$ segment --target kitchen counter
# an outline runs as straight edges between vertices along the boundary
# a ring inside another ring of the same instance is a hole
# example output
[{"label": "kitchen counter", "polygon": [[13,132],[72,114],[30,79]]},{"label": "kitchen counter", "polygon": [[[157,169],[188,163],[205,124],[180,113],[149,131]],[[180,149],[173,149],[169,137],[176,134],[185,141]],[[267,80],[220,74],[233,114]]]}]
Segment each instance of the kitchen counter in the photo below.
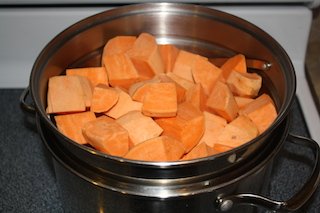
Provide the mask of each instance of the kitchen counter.
[{"label": "kitchen counter", "polygon": [[[0,125],[0,192],[1,196],[0,203],[0,212],[30,212],[34,213],[53,212],[58,213],[63,211],[59,195],[53,170],[49,162],[50,158],[45,154],[43,145],[36,129],[33,116],[22,111],[19,104],[19,97],[23,90],[19,89],[0,89],[0,110],[1,114]],[[267,196],[276,200],[282,200],[289,199],[296,192],[297,192],[308,177],[312,166],[313,158],[310,150],[286,143],[275,162],[273,170],[273,177],[269,183],[270,189]],[[305,136],[309,135],[303,118],[301,112],[298,100],[295,100],[292,111],[290,115],[292,118],[291,123],[290,132],[298,135]],[[320,212],[320,187],[311,199],[301,211],[305,213],[316,213]]]}]

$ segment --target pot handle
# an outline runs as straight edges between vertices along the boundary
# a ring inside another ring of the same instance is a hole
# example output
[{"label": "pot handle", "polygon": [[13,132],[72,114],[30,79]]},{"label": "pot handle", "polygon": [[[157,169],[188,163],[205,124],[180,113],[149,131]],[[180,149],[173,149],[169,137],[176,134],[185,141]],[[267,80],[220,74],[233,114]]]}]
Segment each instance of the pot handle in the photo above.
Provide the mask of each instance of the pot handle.
[{"label": "pot handle", "polygon": [[30,113],[35,114],[36,111],[33,105],[34,104],[27,104],[26,99],[27,101],[28,94],[29,96],[30,90],[28,86],[25,90],[24,88],[24,90],[20,96],[20,105],[23,110]]},{"label": "pot handle", "polygon": [[320,167],[319,160],[320,148],[317,142],[311,139],[305,137],[289,134],[287,137],[287,141],[296,144],[310,148],[314,152],[315,162],[311,175],[307,181],[301,189],[293,196],[289,200],[285,201],[277,201],[258,195],[247,193],[232,195],[225,195],[217,198],[216,202],[218,210],[223,211],[227,211],[231,209],[234,204],[249,204],[264,207],[273,211],[284,212],[290,212],[295,211],[302,207],[305,203],[310,198],[317,188],[319,184],[320,180]]}]

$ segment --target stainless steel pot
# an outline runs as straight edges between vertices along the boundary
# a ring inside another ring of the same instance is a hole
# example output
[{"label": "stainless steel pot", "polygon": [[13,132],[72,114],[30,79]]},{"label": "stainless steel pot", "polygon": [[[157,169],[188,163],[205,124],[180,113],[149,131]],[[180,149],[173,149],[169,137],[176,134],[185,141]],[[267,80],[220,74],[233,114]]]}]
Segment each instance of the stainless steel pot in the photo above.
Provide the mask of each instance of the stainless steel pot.
[{"label": "stainless steel pot", "polygon": [[[41,124],[46,130],[46,134],[53,134],[55,142],[62,153],[67,153],[77,165],[92,168],[94,172],[114,175],[116,182],[122,186],[130,185],[133,180],[143,185],[151,184],[155,178],[160,186],[167,185],[170,189],[178,189],[167,195],[168,191],[158,191],[157,187],[143,187],[143,192],[139,191],[140,187],[131,188],[133,196],[142,196],[142,199],[148,199],[153,194],[160,194],[159,201],[166,201],[167,196],[183,197],[193,195],[192,191],[184,195],[181,186],[176,187],[180,182],[180,178],[187,180],[192,180],[210,177],[210,179],[223,177],[236,169],[245,167],[259,161],[257,155],[265,151],[282,124],[285,120],[292,104],[296,86],[294,69],[288,56],[279,44],[270,36],[262,30],[244,20],[226,13],[195,5],[167,3],[150,3],[124,6],[89,17],[71,26],[54,38],[41,52],[34,65],[31,73],[29,85],[34,106],[27,105],[24,100],[29,91],[28,88],[22,96],[21,103],[28,110],[35,111]],[[236,53],[243,53],[249,59],[265,61],[268,69],[252,69],[251,72],[258,72],[263,78],[263,92],[268,92],[275,101],[278,112],[278,117],[268,130],[253,140],[237,148],[215,156],[188,161],[161,163],[133,161],[117,157],[108,156],[89,147],[78,144],[61,134],[45,111],[46,105],[47,84],[50,77],[62,74],[66,68],[92,66],[100,66],[102,48],[109,39],[118,35],[137,35],[142,32],[148,32],[156,36],[158,43],[170,43],[187,50],[212,58],[229,57]],[[190,182],[185,186],[197,190],[198,184]],[[263,198],[251,199],[257,203],[262,202]],[[241,195],[229,201],[242,199]],[[221,209],[225,202],[221,199]],[[204,181],[200,184],[206,184],[211,182]],[[105,182],[101,177],[97,179]],[[130,194],[126,189],[125,194]],[[194,194],[202,194],[195,191]],[[312,181],[315,185],[319,183]],[[275,142],[274,147],[278,146]]]}]

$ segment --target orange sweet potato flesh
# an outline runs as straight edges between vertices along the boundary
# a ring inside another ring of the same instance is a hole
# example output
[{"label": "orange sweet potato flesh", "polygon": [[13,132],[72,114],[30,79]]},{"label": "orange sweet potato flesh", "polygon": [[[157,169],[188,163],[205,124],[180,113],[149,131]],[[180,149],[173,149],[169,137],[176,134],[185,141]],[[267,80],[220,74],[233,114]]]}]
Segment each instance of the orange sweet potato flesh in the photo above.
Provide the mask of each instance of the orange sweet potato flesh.
[{"label": "orange sweet potato flesh", "polygon": [[229,75],[229,76],[226,82],[228,85],[233,94],[237,95],[242,97],[255,98],[258,94],[262,85],[262,77],[259,75],[255,73],[241,73],[236,71],[232,71]]},{"label": "orange sweet potato flesh", "polygon": [[180,103],[184,102],[186,98],[186,89],[179,84],[171,78],[164,73],[162,73],[157,75],[152,79],[157,79],[161,82],[166,83],[174,83],[176,87],[177,98],[177,102]]},{"label": "orange sweet potato flesh", "polygon": [[146,80],[140,81],[131,85],[128,91],[129,94],[135,102],[136,101],[143,102],[144,97],[145,95],[148,91],[151,84],[152,83],[160,82],[160,79],[154,78],[150,79],[148,79]]},{"label": "orange sweet potato flesh", "polygon": [[140,143],[132,148],[124,157],[130,159],[134,160],[147,161],[176,161],[180,159],[185,152],[185,150],[183,144],[179,141],[173,138],[166,136],[159,136]]},{"label": "orange sweet potato flesh", "polygon": [[91,146],[100,151],[110,155],[117,156],[124,156],[128,152],[129,148],[129,135],[127,131],[120,125],[112,119],[105,116],[97,118],[95,121],[88,122],[82,127],[83,134],[86,139]]},{"label": "orange sweet potato flesh", "polygon": [[229,75],[233,70],[238,72],[245,73],[247,72],[246,60],[244,55],[242,54],[236,54],[235,56],[228,58],[228,60],[220,67],[222,71],[222,74],[225,80],[227,80],[229,76]]},{"label": "orange sweet potato flesh", "polygon": [[58,115],[54,116],[54,118],[56,122],[57,127],[61,133],[62,133],[69,138],[76,142],[80,144],[87,144],[87,142],[82,133],[82,127],[88,122],[95,120],[96,118],[95,114],[93,112],[87,111],[88,112],[72,113],[73,114]]},{"label": "orange sweet potato flesh", "polygon": [[164,67],[163,63],[158,46],[154,36],[148,33],[141,33],[138,37],[134,43],[133,47],[129,50],[127,52],[133,63],[136,68],[141,76],[148,78],[152,78],[155,74],[164,72]]},{"label": "orange sweet potato flesh", "polygon": [[127,89],[131,86],[130,85],[140,80],[140,76],[139,76],[138,72],[130,59],[127,54],[123,53],[119,53],[119,54],[110,55],[106,55],[103,59],[104,60],[104,64],[106,68],[109,79],[109,84],[114,87],[122,87],[126,89]]},{"label": "orange sweet potato flesh", "polygon": [[239,112],[239,114],[248,116],[255,124],[258,127],[260,135],[262,133],[273,123],[277,116],[277,112],[273,101],[270,96],[266,94],[263,94],[242,108]]},{"label": "orange sweet potato flesh", "polygon": [[222,78],[222,73],[221,69],[217,67],[213,64],[209,62],[206,58],[201,57],[197,57],[197,58],[194,63],[192,70],[193,80],[194,78],[195,83],[199,83],[201,84],[206,95],[209,95],[217,81]]},{"label": "orange sweet potato flesh", "polygon": [[207,110],[223,117],[224,118],[229,122],[236,118],[238,114],[238,107],[234,97],[232,93],[227,85],[219,81],[216,84],[207,100],[206,104]]},{"label": "orange sweet potato flesh", "polygon": [[201,84],[197,83],[198,84],[194,84],[190,89],[186,91],[185,100],[185,101],[190,103],[197,108],[202,111],[205,109],[205,108],[207,97],[204,92]]},{"label": "orange sweet potato flesh", "polygon": [[238,116],[238,117],[228,124],[225,127],[221,133],[218,138],[217,144],[219,144],[230,147],[234,148],[239,146],[255,138],[259,133],[257,126],[246,116],[242,115]]},{"label": "orange sweet potato flesh", "polygon": [[195,82],[194,81],[192,73],[192,70],[195,62],[199,57],[204,58],[206,58],[196,54],[192,53],[188,51],[182,50],[180,50],[176,59],[172,72],[176,75],[182,78],[191,82]]},{"label": "orange sweet potato flesh", "polygon": [[[106,55],[113,55],[122,53],[126,53],[128,50],[132,48],[136,39],[136,36],[116,36],[109,40],[108,41],[104,47],[102,56],[102,60]],[[102,62],[103,64],[103,59]]]},{"label": "orange sweet potato flesh", "polygon": [[174,65],[179,52],[179,50],[175,45],[169,44],[165,44],[161,45],[158,45],[159,47],[160,54],[162,58],[164,64],[165,72],[172,72],[173,68]]},{"label": "orange sweet potato flesh", "polygon": [[107,86],[103,84],[98,84],[94,89],[92,97],[92,102],[90,110],[94,112],[99,113],[105,112],[111,109],[117,102],[119,98],[119,91],[111,87]]},{"label": "orange sweet potato flesh", "polygon": [[238,106],[239,110],[254,100],[253,98],[242,97],[238,96],[234,96],[236,102]]},{"label": "orange sweet potato flesh", "polygon": [[189,160],[201,158],[210,156],[217,153],[213,148],[209,146],[205,143],[200,143],[197,145],[189,152],[184,156],[183,155],[182,160]]},{"label": "orange sweet potato flesh", "polygon": [[213,148],[215,143],[216,143],[219,136],[223,130],[226,125],[227,125],[227,121],[223,118],[217,115],[204,111],[203,114],[204,114],[205,122],[205,130],[203,135],[199,143],[203,142],[204,143]]},{"label": "orange sweet potato flesh", "polygon": [[48,105],[47,109],[47,113],[62,113],[77,112],[81,112],[86,110],[86,100],[85,95],[78,76],[54,76],[49,79],[47,101]]},{"label": "orange sweet potato flesh", "polygon": [[76,75],[86,77],[90,82],[92,86],[93,87],[94,87],[99,84],[103,84],[108,85],[108,76],[105,67],[86,67],[84,68],[78,68],[66,69],[66,75]]},{"label": "orange sweet potato flesh", "polygon": [[177,116],[173,117],[163,118],[155,118],[155,120],[163,130],[162,135],[166,135],[174,138],[180,141],[184,144],[186,152],[189,152],[200,140],[204,132],[205,127],[205,123],[203,113],[198,109],[188,102],[183,103],[178,105]]},{"label": "orange sweet potato flesh", "polygon": [[115,89],[119,92],[119,98],[117,102],[109,111],[105,112],[106,115],[115,119],[116,119],[129,112],[132,111],[136,110],[141,111],[142,109],[142,104],[141,102],[133,101],[129,94],[128,94],[123,90],[119,88],[116,87]]},{"label": "orange sweet potato flesh", "polygon": [[176,115],[178,106],[177,101],[177,96],[176,87],[175,83],[151,83],[148,88],[148,91],[145,95],[143,99],[142,113],[148,116],[153,117],[171,117]]},{"label": "orange sweet potato flesh", "polygon": [[157,137],[162,133],[163,129],[150,117],[144,115],[139,111],[131,111],[117,119],[116,122],[122,126],[122,127],[128,131],[130,139],[134,146],[142,142],[152,138]]}]

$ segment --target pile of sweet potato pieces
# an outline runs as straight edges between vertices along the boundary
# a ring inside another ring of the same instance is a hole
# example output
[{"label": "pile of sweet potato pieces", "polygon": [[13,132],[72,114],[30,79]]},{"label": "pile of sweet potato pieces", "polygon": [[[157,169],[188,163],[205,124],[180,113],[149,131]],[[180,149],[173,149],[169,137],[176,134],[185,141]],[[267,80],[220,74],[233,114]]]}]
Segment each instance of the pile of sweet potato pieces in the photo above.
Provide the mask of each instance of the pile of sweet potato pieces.
[{"label": "pile of sweet potato pieces", "polygon": [[228,59],[223,65],[219,67],[210,62],[206,57],[180,49],[170,44],[163,45],[157,43],[154,36],[147,33],[142,33],[137,36],[117,36],[109,40],[104,47],[102,56],[101,67],[91,67],[67,69],[65,75],[51,77],[48,84],[47,105],[47,113],[53,115],[58,129],[66,136],[80,144],[87,144],[100,151],[107,154],[135,160],[150,161],[171,161],[195,159],[205,157],[232,149],[250,141],[266,130],[277,117],[277,112],[273,101],[268,94],[259,94],[263,79],[258,74],[247,72],[246,60],[244,55],[238,54]]}]

